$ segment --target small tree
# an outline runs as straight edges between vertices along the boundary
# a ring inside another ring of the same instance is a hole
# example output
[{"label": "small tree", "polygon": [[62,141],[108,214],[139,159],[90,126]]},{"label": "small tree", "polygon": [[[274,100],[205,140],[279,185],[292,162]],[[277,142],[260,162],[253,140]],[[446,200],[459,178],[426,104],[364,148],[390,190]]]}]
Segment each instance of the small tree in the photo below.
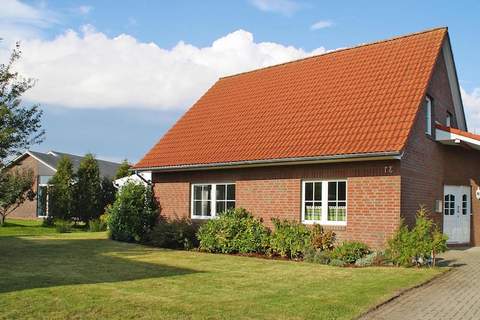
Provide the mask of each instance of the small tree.
[{"label": "small tree", "polygon": [[74,178],[73,165],[71,161],[67,156],[63,156],[60,160],[57,167],[57,171],[50,181],[50,185],[48,190],[49,198],[49,215],[61,219],[68,220],[72,218],[73,210],[73,186]]},{"label": "small tree", "polygon": [[75,197],[74,206],[75,216],[82,221],[87,222],[92,219],[97,218],[102,214],[102,192],[100,176],[98,164],[95,158],[92,154],[87,154],[80,163],[77,173],[77,181],[75,185]]},{"label": "small tree", "polygon": [[28,169],[20,170],[17,169],[4,173],[0,177],[0,226],[4,225],[6,217],[27,200],[34,200],[35,194],[32,188],[34,182],[33,171]]},{"label": "small tree", "polygon": [[25,172],[14,172],[11,168],[7,170],[5,166],[8,161],[17,156],[34,144],[39,143],[43,140],[44,132],[41,128],[41,120],[42,112],[38,105],[26,106],[22,104],[21,98],[24,93],[34,86],[34,80],[21,77],[18,73],[14,71],[14,65],[21,55],[20,46],[18,42],[7,63],[0,64],[0,205],[1,217],[0,224],[4,222],[7,215],[27,199],[35,197],[31,187],[33,184],[33,174]]},{"label": "small tree", "polygon": [[121,188],[113,205],[108,208],[108,225],[111,238],[115,240],[131,242],[133,241],[140,242],[144,242],[153,227],[158,216],[158,208],[154,198],[150,187],[132,182],[129,182]]},{"label": "small tree", "polygon": [[388,242],[388,246],[386,252],[387,256],[397,265],[409,266],[414,265],[419,266],[425,264],[430,260],[433,267],[436,261],[436,254],[443,252],[447,249],[446,243],[447,237],[440,232],[434,222],[428,217],[428,212],[422,205],[416,214],[416,222],[414,227],[410,229],[402,222],[400,228]]},{"label": "small tree", "polygon": [[33,144],[42,142],[44,137],[44,132],[41,128],[41,120],[42,112],[37,104],[26,108],[22,103],[21,96],[34,86],[35,80],[21,77],[17,72],[13,71],[15,62],[20,59],[21,53],[18,42],[10,57],[8,63],[4,64],[0,64],[0,170],[4,164],[5,160],[18,155]]},{"label": "small tree", "polygon": [[126,158],[125,160],[123,160],[121,164],[118,168],[115,176],[114,179],[119,179],[130,175],[129,169],[131,167]]},{"label": "small tree", "polygon": [[102,211],[104,211],[107,206],[111,204],[115,201],[116,189],[113,184],[112,180],[107,177],[104,176],[102,179],[101,184],[102,195],[101,204]]}]

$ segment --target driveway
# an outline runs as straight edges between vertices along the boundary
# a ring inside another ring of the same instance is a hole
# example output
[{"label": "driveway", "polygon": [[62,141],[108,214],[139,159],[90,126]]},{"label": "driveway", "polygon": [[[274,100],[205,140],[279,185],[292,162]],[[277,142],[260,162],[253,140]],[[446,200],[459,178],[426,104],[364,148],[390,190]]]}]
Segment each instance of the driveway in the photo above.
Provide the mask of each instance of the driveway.
[{"label": "driveway", "polygon": [[442,256],[443,259],[440,264],[452,266],[453,270],[428,284],[416,289],[411,290],[360,318],[361,319],[377,319],[402,320],[407,319],[411,320],[416,319],[428,320],[433,319],[460,319],[464,320],[475,319],[480,319],[480,247],[450,250]]}]

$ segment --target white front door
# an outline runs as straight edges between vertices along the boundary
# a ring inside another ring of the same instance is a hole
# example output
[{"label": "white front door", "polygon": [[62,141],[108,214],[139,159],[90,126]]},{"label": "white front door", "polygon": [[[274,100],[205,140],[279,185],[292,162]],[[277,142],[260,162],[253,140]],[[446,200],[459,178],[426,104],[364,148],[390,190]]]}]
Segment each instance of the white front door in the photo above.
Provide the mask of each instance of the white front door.
[{"label": "white front door", "polygon": [[443,231],[448,237],[448,243],[470,243],[470,232],[471,198],[471,190],[469,186],[450,186],[444,185],[444,212]]}]

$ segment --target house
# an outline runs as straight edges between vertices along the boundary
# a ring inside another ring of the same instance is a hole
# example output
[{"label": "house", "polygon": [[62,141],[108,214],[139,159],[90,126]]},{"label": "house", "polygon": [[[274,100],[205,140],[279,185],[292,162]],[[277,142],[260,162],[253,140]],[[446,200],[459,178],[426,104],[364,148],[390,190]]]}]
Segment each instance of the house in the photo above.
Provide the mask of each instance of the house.
[{"label": "house", "polygon": [[[30,219],[39,218],[43,218],[48,216],[48,208],[47,191],[50,180],[57,170],[57,166],[60,160],[64,155],[70,158],[75,172],[77,170],[83,157],[76,155],[54,151],[50,151],[46,153],[31,151],[27,151],[9,164],[9,168],[22,169],[30,169],[34,172],[35,180],[33,189],[37,195],[33,201],[26,201],[12,212],[8,217]],[[115,175],[120,163],[97,159],[98,164],[101,177],[113,178]]]},{"label": "house", "polygon": [[439,28],[345,49],[219,79],[178,121],[133,168],[138,171],[151,171],[155,195],[161,207],[161,215],[168,217],[189,217],[197,221],[214,218],[226,208],[245,207],[271,227],[271,218],[276,217],[300,221],[306,224],[318,223],[336,232],[340,240],[358,240],[377,248],[382,247],[400,225],[402,219],[412,225],[419,205],[425,205],[439,226],[449,237],[449,243],[480,245],[480,136],[468,132],[447,28]]},{"label": "house", "polygon": [[151,181],[152,173],[147,171],[142,171],[144,172],[139,172],[132,174],[132,175],[120,178],[113,181],[113,185],[118,189],[121,189],[125,184],[133,182],[134,183],[141,184],[145,186],[151,185]]}]

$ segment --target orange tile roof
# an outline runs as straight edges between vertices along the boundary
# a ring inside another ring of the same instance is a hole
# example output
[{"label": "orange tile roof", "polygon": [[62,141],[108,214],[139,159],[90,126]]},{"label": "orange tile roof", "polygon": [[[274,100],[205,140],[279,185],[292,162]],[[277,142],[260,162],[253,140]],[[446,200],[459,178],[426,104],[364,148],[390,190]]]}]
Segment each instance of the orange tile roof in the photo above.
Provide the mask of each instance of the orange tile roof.
[{"label": "orange tile roof", "polygon": [[473,139],[480,141],[480,135],[468,132],[455,128],[444,126],[440,124],[436,124],[436,128],[455,134],[459,135]]},{"label": "orange tile roof", "polygon": [[178,121],[142,159],[135,167],[146,168],[238,162],[263,160],[401,151],[404,147],[425,92],[438,55],[447,32],[447,28],[439,28],[388,40],[337,51],[219,79]]}]

